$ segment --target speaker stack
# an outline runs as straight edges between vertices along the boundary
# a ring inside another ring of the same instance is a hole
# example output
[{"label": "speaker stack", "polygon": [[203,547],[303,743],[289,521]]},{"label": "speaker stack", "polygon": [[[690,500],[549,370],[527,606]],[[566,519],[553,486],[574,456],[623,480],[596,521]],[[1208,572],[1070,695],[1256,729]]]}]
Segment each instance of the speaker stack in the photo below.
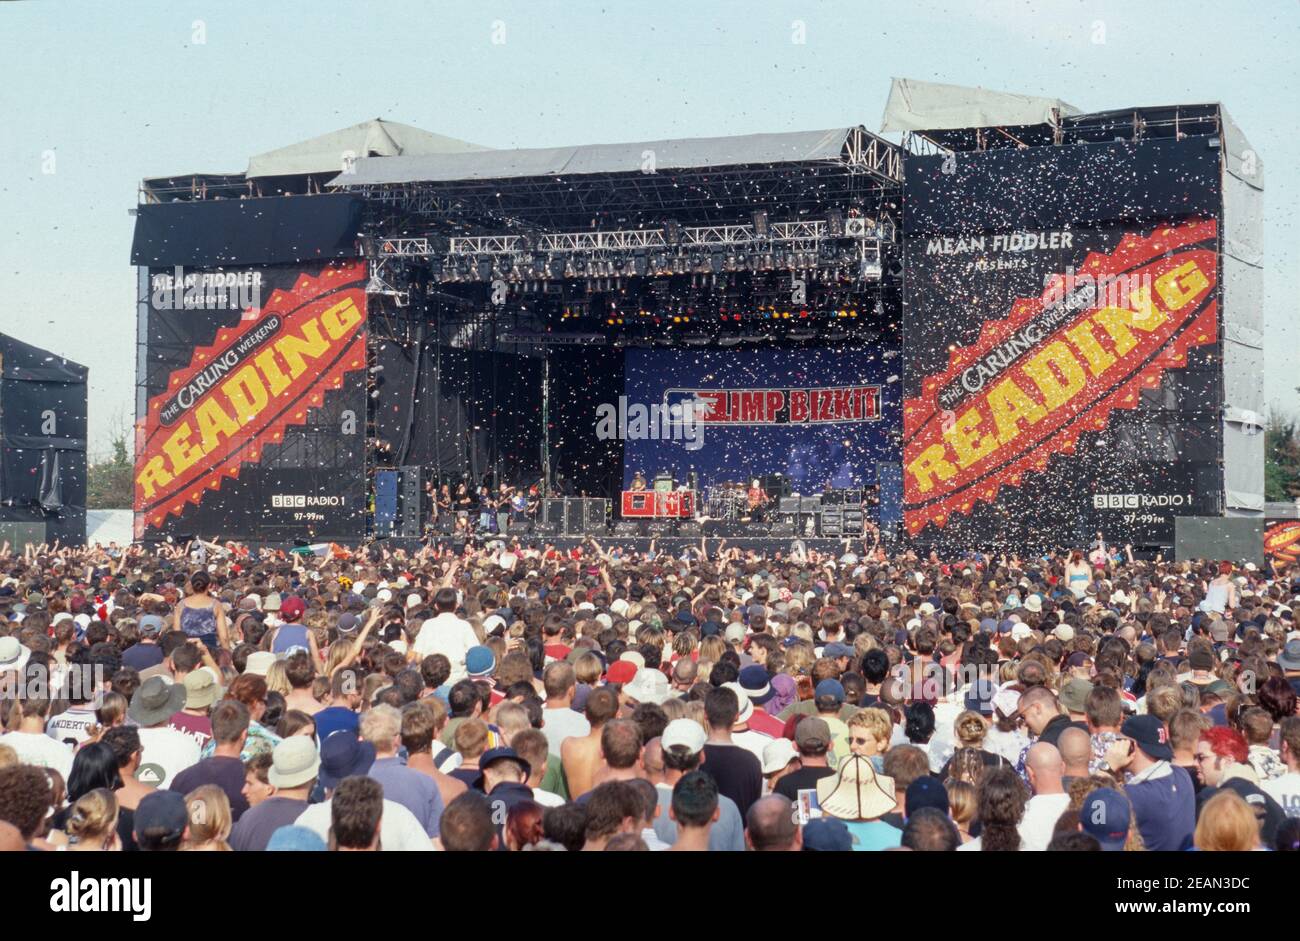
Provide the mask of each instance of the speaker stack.
[{"label": "speaker stack", "polygon": [[419,538],[422,534],[421,528],[423,496],[421,486],[421,467],[417,465],[400,467],[401,483],[401,508],[400,523],[397,535],[403,538]]}]

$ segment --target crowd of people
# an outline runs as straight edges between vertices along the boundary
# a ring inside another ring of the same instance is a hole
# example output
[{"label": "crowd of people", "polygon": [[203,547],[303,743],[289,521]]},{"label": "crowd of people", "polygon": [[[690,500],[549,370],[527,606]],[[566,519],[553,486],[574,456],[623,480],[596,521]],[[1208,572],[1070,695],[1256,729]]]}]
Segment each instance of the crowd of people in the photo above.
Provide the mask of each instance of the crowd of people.
[{"label": "crowd of people", "polygon": [[835,552],[754,553],[722,544],[637,553],[588,541],[569,550],[512,540],[453,549],[332,548],[324,555],[222,544],[0,550],[0,849],[53,851],[284,850],[1154,851],[1300,850],[1300,569],[1270,571],[1218,561],[1146,561],[1112,550],[942,559],[847,543]]}]

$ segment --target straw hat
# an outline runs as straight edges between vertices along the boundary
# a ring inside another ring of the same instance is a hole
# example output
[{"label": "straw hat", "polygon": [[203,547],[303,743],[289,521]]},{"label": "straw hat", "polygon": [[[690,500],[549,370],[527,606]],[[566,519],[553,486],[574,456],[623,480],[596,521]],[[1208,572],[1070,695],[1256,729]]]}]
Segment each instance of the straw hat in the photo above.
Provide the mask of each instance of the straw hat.
[{"label": "straw hat", "polygon": [[894,779],[877,774],[869,758],[854,754],[842,761],[836,774],[820,779],[817,783],[818,802],[824,814],[849,821],[875,819],[893,810],[897,805],[894,793]]}]

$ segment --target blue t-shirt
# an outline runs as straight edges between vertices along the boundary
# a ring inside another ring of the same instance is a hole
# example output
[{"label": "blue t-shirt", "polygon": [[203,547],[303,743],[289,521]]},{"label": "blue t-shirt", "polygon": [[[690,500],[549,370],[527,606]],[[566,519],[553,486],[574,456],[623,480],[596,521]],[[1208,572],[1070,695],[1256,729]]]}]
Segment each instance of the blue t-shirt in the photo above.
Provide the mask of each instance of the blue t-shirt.
[{"label": "blue t-shirt", "polygon": [[853,840],[852,851],[878,851],[900,846],[902,831],[895,827],[880,820],[871,821],[843,821]]},{"label": "blue t-shirt", "polygon": [[1125,786],[1125,792],[1131,802],[1139,830],[1147,851],[1181,851],[1191,845],[1196,822],[1196,804],[1195,789],[1189,773],[1181,767],[1163,762],[1138,775]]}]

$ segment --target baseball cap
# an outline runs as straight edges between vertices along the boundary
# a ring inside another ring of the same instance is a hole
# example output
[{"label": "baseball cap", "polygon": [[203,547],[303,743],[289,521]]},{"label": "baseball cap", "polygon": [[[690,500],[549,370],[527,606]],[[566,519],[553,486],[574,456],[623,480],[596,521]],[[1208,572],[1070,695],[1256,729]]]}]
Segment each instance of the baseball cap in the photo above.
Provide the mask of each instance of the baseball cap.
[{"label": "baseball cap", "polygon": [[470,678],[483,677],[490,675],[496,666],[495,656],[491,648],[481,645],[470,648],[466,653],[466,671]]},{"label": "baseball cap", "polygon": [[1166,728],[1158,717],[1151,715],[1141,715],[1126,718],[1121,726],[1121,734],[1133,740],[1144,753],[1156,760],[1170,760],[1173,756]]},{"label": "baseball cap", "polygon": [[141,634],[155,635],[162,632],[165,626],[164,619],[160,616],[156,614],[146,614],[141,616],[138,623],[138,627]]},{"label": "baseball cap", "polygon": [[137,837],[150,831],[161,832],[163,840],[180,838],[189,822],[189,818],[184,796],[179,791],[157,790],[143,797],[139,802],[134,814],[134,832]]},{"label": "baseball cap", "polygon": [[1124,795],[1111,788],[1098,788],[1088,794],[1080,810],[1080,821],[1083,831],[1097,839],[1104,851],[1122,851],[1127,840],[1131,814],[1131,805]]},{"label": "baseball cap", "polygon": [[356,614],[350,613],[345,613],[339,616],[337,623],[337,628],[341,634],[349,634],[355,632],[359,628],[361,623],[360,619]]},{"label": "baseball cap", "polygon": [[524,770],[526,776],[531,774],[531,764],[517,753],[512,747],[498,747],[489,749],[482,754],[479,760],[479,769],[485,769],[495,762],[502,760],[513,760]]},{"label": "baseball cap", "polygon": [[831,733],[828,723],[819,717],[811,716],[804,719],[798,723],[795,732],[795,744],[801,747],[814,746],[824,746],[828,747],[831,743]]},{"label": "baseball cap", "polygon": [[825,817],[811,820],[802,828],[803,851],[828,852],[847,852],[852,850],[853,839],[845,823],[837,818]]},{"label": "baseball cap", "polygon": [[281,602],[280,609],[280,615],[282,620],[292,622],[298,621],[306,611],[306,605],[302,598],[297,595],[290,595]]},{"label": "baseball cap", "polygon": [[317,851],[327,851],[327,845],[318,834],[305,826],[287,825],[279,828],[273,832],[266,846],[266,851],[288,851],[292,852]]},{"label": "baseball cap", "polygon": [[776,694],[770,685],[770,676],[765,668],[756,664],[742,669],[739,674],[739,683],[752,703],[756,705],[761,705],[771,700]]},{"label": "baseball cap", "polygon": [[815,698],[819,700],[824,699],[833,699],[838,702],[843,703],[845,696],[844,686],[838,680],[827,678],[818,683],[815,689]]},{"label": "baseball cap", "polygon": [[612,684],[626,684],[631,682],[637,674],[637,667],[629,661],[620,660],[610,665],[606,673],[606,682]]},{"label": "baseball cap", "polygon": [[746,635],[746,629],[744,625],[738,622],[733,622],[728,625],[723,636],[728,643],[739,643],[743,641]]},{"label": "baseball cap", "polygon": [[904,802],[905,816],[909,817],[921,808],[930,807],[939,810],[947,816],[951,810],[946,787],[933,775],[925,775],[913,781],[906,790]]},{"label": "baseball cap", "polygon": [[666,750],[675,747],[685,747],[691,755],[701,751],[705,744],[707,738],[703,728],[699,723],[693,720],[682,718],[669,722],[661,736],[661,747]]}]

